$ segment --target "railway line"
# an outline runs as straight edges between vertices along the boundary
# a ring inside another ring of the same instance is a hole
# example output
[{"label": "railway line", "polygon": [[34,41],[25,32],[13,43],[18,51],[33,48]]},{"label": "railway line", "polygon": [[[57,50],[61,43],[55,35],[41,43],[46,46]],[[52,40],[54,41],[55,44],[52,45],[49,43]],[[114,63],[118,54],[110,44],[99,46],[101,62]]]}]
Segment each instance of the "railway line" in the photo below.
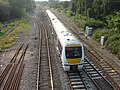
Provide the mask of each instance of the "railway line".
[{"label": "railway line", "polygon": [[100,55],[96,53],[94,54],[89,51],[88,50],[87,48],[86,52],[87,56],[88,56],[92,59],[93,59],[95,63],[97,63],[102,70],[103,70],[106,75],[112,82],[115,86],[115,87],[119,89],[120,88],[119,84],[120,86],[120,73],[115,69],[113,65],[112,65],[101,57]]},{"label": "railway line", "polygon": [[[82,71],[76,71],[78,70],[67,72],[67,73],[71,87],[71,90],[79,90],[77,89],[82,90],[112,90],[116,88],[110,83],[110,82],[107,78],[102,71],[103,70],[100,70],[98,66],[93,63],[95,62],[93,62],[87,57],[86,57],[83,69]],[[88,77],[89,79],[89,80],[87,79]]]},{"label": "railway line", "polygon": [[[120,76],[118,67],[117,66],[116,67],[114,63],[112,64],[106,60],[99,54],[98,55],[97,51],[94,50],[89,47],[89,45],[87,45],[87,44],[79,35],[77,31],[74,31],[72,27],[68,24],[67,23],[64,19],[62,19],[58,18],[74,33],[82,42],[83,43],[84,43],[85,48],[85,52],[87,56],[87,57],[92,58],[90,59],[94,61],[94,63],[97,63],[99,67],[100,68],[101,68],[107,77],[108,79],[109,77],[109,79],[116,88],[116,89],[120,89]],[[59,15],[56,16],[61,17]]]},{"label": "railway line", "polygon": [[15,30],[18,26],[19,25],[15,25],[12,29],[8,29],[8,30],[4,32],[6,34],[1,38],[3,39],[9,35],[10,33],[14,31],[14,28]]},{"label": "railway line", "polygon": [[[23,62],[25,55],[26,52],[28,47],[28,44],[21,44],[19,48],[18,48],[16,52],[10,61],[9,64],[7,64],[5,68],[1,74],[0,77],[0,90],[18,90],[22,74],[24,69],[25,63],[23,63]],[[22,51],[21,55],[20,52],[20,51]],[[19,58],[17,57],[20,56]]]},{"label": "railway line", "polygon": [[94,84],[94,87],[95,85],[96,89],[101,90],[105,90],[103,89],[108,90],[113,90],[115,87],[110,83],[112,82],[108,81],[108,79],[101,69],[93,62],[89,59],[91,58],[86,57],[83,70],[91,80]]},{"label": "railway line", "polygon": [[[53,39],[51,31],[52,30],[50,26],[49,27],[50,21],[49,23],[48,18],[45,13],[45,12],[41,10],[41,11],[38,16],[40,18],[36,18],[40,20],[37,20],[40,25],[39,26],[39,55],[38,68],[37,83],[37,90],[56,90],[62,87],[58,86],[60,85],[59,78],[58,79],[57,75],[58,77],[57,72],[58,71],[56,67],[57,67],[54,60],[55,56],[54,55],[54,46]],[[53,76],[54,74],[54,78]]]},{"label": "railway line", "polygon": [[88,88],[86,82],[88,81],[86,81],[83,73],[78,71],[69,71],[71,72],[67,72],[69,80],[71,86],[71,90],[79,90],[77,89],[82,90],[88,90]]},{"label": "railway line", "polygon": [[53,86],[52,82],[53,84],[52,78],[52,74],[50,64],[50,58],[49,53],[50,55],[49,50],[48,41],[47,37],[48,38],[47,36],[46,29],[44,25],[45,24],[42,24],[44,21],[42,21],[41,25],[41,27],[42,27],[40,31],[42,32],[40,32],[41,36],[40,34],[41,39],[40,40],[39,51],[39,55],[38,70],[38,75],[37,86],[37,90],[41,89],[45,90],[49,90],[51,87],[52,89],[53,90]]},{"label": "railway line", "polygon": [[61,85],[61,81],[59,77],[59,71],[58,73],[59,70],[58,65],[55,63],[58,62],[60,64],[58,61],[55,49],[56,46],[55,45],[56,41],[55,43],[54,38],[52,31],[53,33],[53,28],[51,26],[51,21],[50,23],[49,18],[47,16],[47,20],[49,23],[46,25],[50,25],[48,27],[46,26],[48,31],[48,35],[49,41],[48,39],[50,46],[50,50],[49,48],[50,52],[51,58],[50,56],[51,60],[51,66],[53,74],[52,72],[53,80],[53,82],[54,90],[61,90],[62,89]]}]

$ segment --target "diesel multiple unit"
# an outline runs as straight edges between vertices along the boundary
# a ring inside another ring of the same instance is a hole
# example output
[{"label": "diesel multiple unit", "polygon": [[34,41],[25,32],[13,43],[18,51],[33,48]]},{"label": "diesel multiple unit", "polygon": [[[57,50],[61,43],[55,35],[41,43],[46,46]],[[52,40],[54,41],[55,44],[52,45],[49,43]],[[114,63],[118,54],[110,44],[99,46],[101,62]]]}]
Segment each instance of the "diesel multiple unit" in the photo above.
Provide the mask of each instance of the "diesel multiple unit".
[{"label": "diesel multiple unit", "polygon": [[62,64],[63,68],[65,71],[71,71],[69,70],[74,69],[78,68],[76,69],[81,70],[83,66],[84,62],[84,49],[82,44],[68,29],[68,28],[63,25],[59,20],[50,10],[46,10],[47,13],[51,21],[52,25],[54,28],[57,38],[57,40],[56,40],[58,44],[57,45],[58,49],[59,48]]}]

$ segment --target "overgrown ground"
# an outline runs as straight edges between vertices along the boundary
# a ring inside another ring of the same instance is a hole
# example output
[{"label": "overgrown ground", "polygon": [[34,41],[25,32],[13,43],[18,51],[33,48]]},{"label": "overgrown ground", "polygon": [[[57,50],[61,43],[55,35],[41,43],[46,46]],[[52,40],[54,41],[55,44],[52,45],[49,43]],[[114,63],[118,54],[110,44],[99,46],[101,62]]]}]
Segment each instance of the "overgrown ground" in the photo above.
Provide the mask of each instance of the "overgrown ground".
[{"label": "overgrown ground", "polygon": [[11,47],[15,42],[17,38],[19,33],[23,32],[27,32],[27,31],[30,26],[30,24],[26,21],[28,20],[21,19],[23,20],[18,20],[5,25],[2,25],[5,27],[1,29],[0,36],[0,51],[2,51],[7,48]]}]

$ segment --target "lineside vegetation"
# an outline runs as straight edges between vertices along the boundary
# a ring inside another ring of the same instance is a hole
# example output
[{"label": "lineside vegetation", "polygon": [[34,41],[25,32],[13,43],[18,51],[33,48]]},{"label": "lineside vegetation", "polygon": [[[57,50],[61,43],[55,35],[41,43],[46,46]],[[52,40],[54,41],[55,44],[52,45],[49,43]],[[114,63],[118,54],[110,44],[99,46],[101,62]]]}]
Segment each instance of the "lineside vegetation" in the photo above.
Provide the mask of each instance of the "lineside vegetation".
[{"label": "lineside vegetation", "polygon": [[[0,51],[2,51],[7,48],[13,45],[18,37],[18,34],[21,32],[26,32],[30,26],[28,22],[27,23],[28,18],[27,18],[29,14],[31,14],[34,10],[36,6],[35,2],[33,1],[35,0],[0,0]],[[23,18],[24,16],[24,20]]]},{"label": "lineside vegetation", "polygon": [[26,13],[28,13],[32,12],[35,8],[36,6],[34,1],[32,0],[0,0],[0,22],[3,22],[18,18],[20,18],[26,15]]},{"label": "lineside vegetation", "polygon": [[[18,39],[19,33],[26,32],[29,30],[30,24],[26,21],[28,20],[19,20],[17,21],[11,22],[11,23],[4,26],[5,27],[1,29],[0,36],[0,51],[2,51],[7,48],[11,47],[16,41],[17,37]],[[12,30],[11,32],[9,31]]]},{"label": "lineside vegetation", "polygon": [[71,0],[71,2],[66,2],[68,1],[62,2],[52,2],[50,7],[54,8],[61,13],[63,13],[73,21],[75,22],[78,27],[86,29],[84,28],[87,26],[93,27],[94,30],[93,31],[92,38],[99,42],[101,36],[105,36],[105,47],[111,52],[115,54],[120,58],[120,1],[118,0]]}]

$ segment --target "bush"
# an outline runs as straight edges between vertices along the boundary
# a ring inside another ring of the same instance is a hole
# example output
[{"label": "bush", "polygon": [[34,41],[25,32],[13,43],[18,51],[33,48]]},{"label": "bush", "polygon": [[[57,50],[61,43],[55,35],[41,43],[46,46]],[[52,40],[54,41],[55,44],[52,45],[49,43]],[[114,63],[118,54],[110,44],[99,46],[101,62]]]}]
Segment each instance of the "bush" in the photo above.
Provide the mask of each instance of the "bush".
[{"label": "bush", "polygon": [[105,44],[106,42],[106,48],[110,50],[110,51],[118,56],[119,56],[119,59],[120,57],[119,54],[120,56],[120,35],[118,31],[113,29],[104,29],[106,28],[102,29],[99,28],[99,29],[94,30],[93,33],[92,38],[93,38],[98,41],[100,41],[100,37],[103,36],[105,36],[105,42],[106,40]]},{"label": "bush", "polygon": [[120,47],[118,50],[118,54],[117,55],[120,60]]},{"label": "bush", "polygon": [[89,26],[94,28],[92,29],[103,28],[105,25],[102,21],[96,20],[92,18],[90,19],[88,19],[85,24],[85,26]]},{"label": "bush", "polygon": [[120,52],[119,50],[120,46],[119,47],[120,43],[119,41],[113,41],[109,43],[108,43],[107,47],[110,51],[111,50],[112,53],[117,54]]},{"label": "bush", "polygon": [[68,10],[66,12],[66,16],[71,17],[73,12]]},{"label": "bush", "polygon": [[106,18],[106,22],[107,22],[109,28],[114,28],[115,30],[115,28],[119,30],[120,28],[120,11],[118,12],[114,12],[114,13],[109,15],[104,18]]},{"label": "bush", "polygon": [[110,30],[105,28],[103,29],[99,29],[101,28],[94,30],[93,33],[92,38],[98,41],[100,41],[101,36],[105,36],[106,40],[108,38],[109,32]]}]

